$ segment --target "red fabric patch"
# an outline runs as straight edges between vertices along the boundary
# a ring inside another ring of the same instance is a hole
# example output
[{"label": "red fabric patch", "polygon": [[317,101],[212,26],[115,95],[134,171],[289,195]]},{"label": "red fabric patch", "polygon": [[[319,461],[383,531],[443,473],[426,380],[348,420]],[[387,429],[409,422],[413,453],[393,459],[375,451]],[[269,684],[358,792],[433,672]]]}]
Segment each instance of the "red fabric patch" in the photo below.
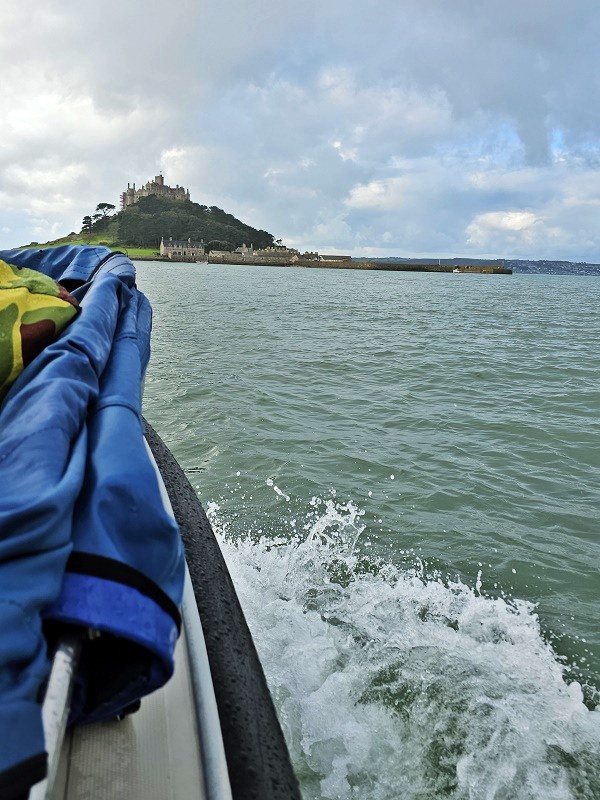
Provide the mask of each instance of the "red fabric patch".
[{"label": "red fabric patch", "polygon": [[69,303],[79,310],[79,304],[77,300],[68,292],[66,288],[59,283],[57,285],[59,292],[59,297],[60,299]]},{"label": "red fabric patch", "polygon": [[26,366],[46,347],[54,341],[56,337],[56,326],[54,322],[48,319],[29,324],[21,324],[20,328],[23,364]]}]

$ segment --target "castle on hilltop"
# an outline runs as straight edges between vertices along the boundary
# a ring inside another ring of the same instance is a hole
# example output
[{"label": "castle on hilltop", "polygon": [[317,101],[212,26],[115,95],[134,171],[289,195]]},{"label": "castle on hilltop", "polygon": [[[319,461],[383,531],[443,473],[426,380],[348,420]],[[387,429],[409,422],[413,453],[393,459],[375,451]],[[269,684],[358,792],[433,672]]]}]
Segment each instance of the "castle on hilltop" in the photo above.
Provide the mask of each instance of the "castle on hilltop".
[{"label": "castle on hilltop", "polygon": [[190,200],[190,195],[189,191],[178,185],[175,188],[165,185],[163,175],[159,174],[152,181],[148,181],[143,187],[136,190],[134,182],[132,189],[128,183],[127,190],[121,194],[121,208],[123,209],[138,202],[139,198],[154,195],[167,199],[176,200]]}]

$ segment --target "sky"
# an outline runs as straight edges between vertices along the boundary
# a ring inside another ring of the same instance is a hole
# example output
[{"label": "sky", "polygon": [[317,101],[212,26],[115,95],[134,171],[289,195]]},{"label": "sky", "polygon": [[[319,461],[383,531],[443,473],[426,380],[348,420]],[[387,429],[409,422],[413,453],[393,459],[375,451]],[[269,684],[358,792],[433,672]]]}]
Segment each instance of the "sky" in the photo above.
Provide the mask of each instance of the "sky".
[{"label": "sky", "polygon": [[600,262],[600,77],[596,56],[600,33],[600,4],[595,0],[325,0],[104,0],[95,3],[78,0],[0,0],[0,95],[4,115],[0,128],[0,248],[45,241],[81,229],[81,220],[101,202],[117,204],[128,182],[141,186],[162,170],[166,184],[189,187],[193,201],[222,208],[254,226],[268,230],[290,247],[365,256],[452,256],[547,259]]}]

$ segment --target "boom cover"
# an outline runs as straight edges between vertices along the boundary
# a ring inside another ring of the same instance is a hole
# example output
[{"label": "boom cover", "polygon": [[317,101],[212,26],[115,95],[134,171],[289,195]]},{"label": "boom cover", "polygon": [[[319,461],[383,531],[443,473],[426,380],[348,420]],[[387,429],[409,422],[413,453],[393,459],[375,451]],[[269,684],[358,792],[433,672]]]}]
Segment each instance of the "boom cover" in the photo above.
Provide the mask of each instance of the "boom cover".
[{"label": "boom cover", "polygon": [[155,467],[144,439],[141,412],[142,384],[150,353],[151,309],[147,299],[135,286],[135,268],[127,257],[104,248],[69,246],[43,250],[0,251],[0,259],[11,265],[37,270],[64,284],[80,305],[80,314],[21,373],[7,393],[0,410],[0,798],[18,797],[45,775],[45,753],[40,701],[49,668],[47,641],[64,625],[81,627],[85,641],[71,713],[71,722],[88,722],[116,717],[142,697],[165,683],[173,672],[173,653],[180,626],[179,607],[183,591],[184,558],[176,521],[162,499]]}]

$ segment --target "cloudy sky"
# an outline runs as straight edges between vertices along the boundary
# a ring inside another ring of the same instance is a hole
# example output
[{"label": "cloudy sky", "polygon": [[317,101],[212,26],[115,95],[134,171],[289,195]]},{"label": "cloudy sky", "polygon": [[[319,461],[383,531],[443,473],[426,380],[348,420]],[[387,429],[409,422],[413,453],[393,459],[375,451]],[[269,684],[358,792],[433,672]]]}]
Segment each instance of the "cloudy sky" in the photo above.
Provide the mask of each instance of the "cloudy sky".
[{"label": "cloudy sky", "polygon": [[81,218],[101,202],[116,203],[127,182],[143,183],[162,170],[167,183],[189,187],[193,201],[219,206],[292,246],[364,255],[492,256],[600,261],[600,72],[596,66],[600,29],[600,4],[593,0],[344,0],[96,0],[0,0],[0,94],[4,114],[0,129],[0,247],[52,239],[81,227]]}]

